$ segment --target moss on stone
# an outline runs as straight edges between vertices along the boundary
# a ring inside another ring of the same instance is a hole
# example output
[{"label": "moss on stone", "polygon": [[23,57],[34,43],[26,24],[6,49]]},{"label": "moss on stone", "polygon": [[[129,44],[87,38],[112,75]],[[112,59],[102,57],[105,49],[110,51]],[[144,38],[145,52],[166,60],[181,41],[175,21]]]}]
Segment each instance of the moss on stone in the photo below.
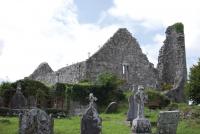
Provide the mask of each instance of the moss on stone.
[{"label": "moss on stone", "polygon": [[184,25],[182,23],[178,22],[179,23],[175,23],[173,26],[175,29],[177,33],[183,33],[184,31]]}]

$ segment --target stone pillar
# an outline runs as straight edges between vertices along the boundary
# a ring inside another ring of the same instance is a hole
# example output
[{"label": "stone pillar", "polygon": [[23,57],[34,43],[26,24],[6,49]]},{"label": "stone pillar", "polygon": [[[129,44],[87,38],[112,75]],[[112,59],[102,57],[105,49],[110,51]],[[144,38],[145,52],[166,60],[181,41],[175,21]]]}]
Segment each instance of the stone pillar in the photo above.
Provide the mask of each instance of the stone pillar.
[{"label": "stone pillar", "polygon": [[132,134],[151,134],[151,125],[149,120],[144,117],[144,102],[146,98],[146,94],[145,96],[143,89],[144,91],[144,87],[142,86],[140,86],[139,85],[138,90],[135,95],[135,98],[138,105],[138,109],[137,118],[133,120],[132,125]]}]

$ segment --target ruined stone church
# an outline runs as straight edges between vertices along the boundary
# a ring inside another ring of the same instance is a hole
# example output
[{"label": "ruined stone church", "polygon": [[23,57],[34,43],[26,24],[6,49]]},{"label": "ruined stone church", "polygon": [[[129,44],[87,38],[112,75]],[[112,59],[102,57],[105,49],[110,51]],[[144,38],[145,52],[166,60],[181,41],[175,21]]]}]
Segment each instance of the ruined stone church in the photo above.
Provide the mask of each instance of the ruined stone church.
[{"label": "ruined stone church", "polygon": [[82,80],[95,80],[99,74],[105,72],[109,72],[115,74],[120,78],[126,80],[126,87],[130,87],[133,85],[142,85],[145,87],[150,87],[159,89],[163,84],[171,84],[172,88],[167,94],[168,96],[176,101],[183,101],[183,89],[187,76],[186,60],[185,47],[185,43],[183,27],[182,23],[177,23],[173,25],[168,27],[166,31],[166,38],[162,47],[159,52],[158,60],[158,64],[156,68],[154,66],[148,59],[146,55],[142,51],[138,42],[126,28],[119,28],[116,32],[95,54],[90,57],[85,61],[81,62],[68,66],[62,68],[56,71],[52,70],[48,63],[41,63],[38,68],[27,78],[40,81],[47,84],[55,84],[56,82],[67,83],[76,83]]}]

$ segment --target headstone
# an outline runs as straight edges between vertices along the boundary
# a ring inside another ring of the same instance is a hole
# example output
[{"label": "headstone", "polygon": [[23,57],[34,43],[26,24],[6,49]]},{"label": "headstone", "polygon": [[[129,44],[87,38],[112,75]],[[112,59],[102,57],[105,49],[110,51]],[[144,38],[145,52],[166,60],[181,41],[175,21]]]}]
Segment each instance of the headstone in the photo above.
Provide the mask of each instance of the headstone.
[{"label": "headstone", "polygon": [[98,114],[97,110],[94,105],[94,101],[98,100],[97,99],[96,96],[95,98],[91,92],[89,96],[90,102],[89,107],[83,115],[81,121],[81,134],[101,134],[102,122],[102,121]]},{"label": "headstone", "polygon": [[0,95],[0,107],[4,107],[4,102],[2,97]]},{"label": "headstone", "polygon": [[31,110],[24,113],[20,114],[19,119],[19,134],[53,134],[53,124],[54,126],[53,119],[50,117],[52,116],[47,115],[46,112],[40,109],[36,108],[32,109]]},{"label": "headstone", "polygon": [[20,83],[18,83],[16,92],[12,98],[10,103],[10,107],[13,109],[22,109],[26,107],[26,102],[27,102],[25,97],[24,96],[21,91],[21,87]]},{"label": "headstone", "polygon": [[157,127],[157,134],[176,134],[177,126],[178,126],[179,116],[179,111],[162,111],[159,113],[159,117],[157,125],[158,129]]},{"label": "headstone", "polygon": [[144,87],[140,86],[139,85],[138,90],[135,95],[136,103],[137,101],[138,107],[137,118],[133,120],[132,125],[132,134],[151,134],[151,125],[149,120],[144,117],[144,102],[146,99],[146,94],[145,96],[143,89],[144,91]]},{"label": "headstone", "polygon": [[137,117],[137,113],[138,107],[135,97],[135,95],[137,91],[136,87],[135,89],[133,85],[132,93],[131,97],[130,95],[128,102],[129,100],[129,107],[127,115],[127,121],[130,121],[132,125],[132,121]]},{"label": "headstone", "polygon": [[117,112],[118,105],[117,102],[111,102],[107,107],[105,111],[105,113],[113,113]]}]

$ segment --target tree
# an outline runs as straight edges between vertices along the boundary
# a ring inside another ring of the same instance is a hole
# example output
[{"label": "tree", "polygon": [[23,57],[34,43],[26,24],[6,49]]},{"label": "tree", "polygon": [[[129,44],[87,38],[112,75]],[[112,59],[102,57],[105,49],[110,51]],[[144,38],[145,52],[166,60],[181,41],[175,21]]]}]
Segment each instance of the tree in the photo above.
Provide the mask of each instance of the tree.
[{"label": "tree", "polygon": [[192,100],[194,104],[199,104],[200,102],[200,58],[197,64],[198,65],[193,65],[190,69],[189,79],[186,85],[186,94],[190,100]]}]

